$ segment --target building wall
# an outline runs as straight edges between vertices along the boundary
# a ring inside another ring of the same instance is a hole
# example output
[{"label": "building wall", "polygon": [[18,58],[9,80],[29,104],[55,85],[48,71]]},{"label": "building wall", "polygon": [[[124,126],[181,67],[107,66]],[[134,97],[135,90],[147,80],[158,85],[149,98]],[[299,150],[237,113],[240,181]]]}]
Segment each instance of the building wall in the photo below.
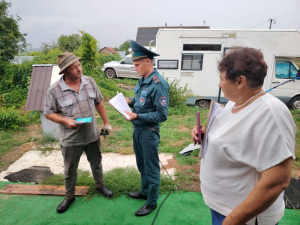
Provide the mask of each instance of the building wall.
[{"label": "building wall", "polygon": [[52,137],[56,140],[59,141],[59,124],[57,123],[55,123],[50,120],[46,119],[45,114],[44,116],[43,111],[40,111],[40,116],[42,124],[43,131],[45,135]]}]

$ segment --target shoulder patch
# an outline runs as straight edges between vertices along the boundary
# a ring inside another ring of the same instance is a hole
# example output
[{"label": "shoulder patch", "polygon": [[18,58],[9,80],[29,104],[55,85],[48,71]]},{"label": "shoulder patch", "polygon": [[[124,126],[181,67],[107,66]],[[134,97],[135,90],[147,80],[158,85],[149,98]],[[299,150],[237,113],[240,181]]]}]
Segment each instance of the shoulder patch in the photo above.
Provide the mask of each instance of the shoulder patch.
[{"label": "shoulder patch", "polygon": [[167,105],[167,101],[166,96],[161,97],[159,99],[159,103],[160,103],[162,107],[166,107]]},{"label": "shoulder patch", "polygon": [[160,81],[154,74],[153,79],[153,80],[156,84],[160,82]]}]

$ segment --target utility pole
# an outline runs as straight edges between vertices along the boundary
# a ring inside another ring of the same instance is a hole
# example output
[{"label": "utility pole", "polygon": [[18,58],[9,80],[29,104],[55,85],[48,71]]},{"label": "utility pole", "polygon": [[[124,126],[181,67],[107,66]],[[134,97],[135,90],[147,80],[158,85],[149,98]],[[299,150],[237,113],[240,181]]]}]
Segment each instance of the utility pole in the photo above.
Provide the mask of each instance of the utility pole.
[{"label": "utility pole", "polygon": [[204,20],[203,22],[205,27],[206,21]]},{"label": "utility pole", "polygon": [[271,29],[272,23],[273,21],[275,25],[276,21],[275,19],[269,19],[270,23],[269,29]]}]

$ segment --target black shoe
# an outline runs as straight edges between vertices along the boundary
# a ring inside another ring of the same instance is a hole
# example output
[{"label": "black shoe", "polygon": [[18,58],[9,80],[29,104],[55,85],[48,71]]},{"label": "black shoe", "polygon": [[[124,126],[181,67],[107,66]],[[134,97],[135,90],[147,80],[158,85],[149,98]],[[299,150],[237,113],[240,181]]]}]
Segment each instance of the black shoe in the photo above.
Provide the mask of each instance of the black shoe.
[{"label": "black shoe", "polygon": [[136,216],[145,216],[149,214],[154,210],[157,208],[157,204],[153,205],[155,206],[150,206],[146,204],[142,207],[136,212],[135,213]]},{"label": "black shoe", "polygon": [[129,192],[128,195],[130,198],[138,199],[142,199],[147,200],[147,196],[142,195],[140,192]]},{"label": "black shoe", "polygon": [[110,190],[108,190],[105,186],[102,188],[96,188],[96,190],[100,192],[104,197],[112,197],[113,196],[113,192]]},{"label": "black shoe", "polygon": [[64,198],[64,199],[57,208],[56,211],[59,213],[63,213],[68,210],[69,206],[75,201],[75,197],[71,198],[73,199],[68,199]]}]

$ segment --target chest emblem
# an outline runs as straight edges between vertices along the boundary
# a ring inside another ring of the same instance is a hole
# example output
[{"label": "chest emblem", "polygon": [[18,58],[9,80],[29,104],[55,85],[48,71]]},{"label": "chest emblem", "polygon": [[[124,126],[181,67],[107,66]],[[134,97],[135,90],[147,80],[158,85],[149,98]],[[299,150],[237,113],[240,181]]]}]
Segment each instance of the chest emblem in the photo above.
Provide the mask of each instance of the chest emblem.
[{"label": "chest emblem", "polygon": [[148,94],[148,89],[143,89],[141,93],[142,96],[147,96]]},{"label": "chest emblem", "polygon": [[145,104],[145,99],[146,98],[142,97],[140,99],[140,104],[143,105]]},{"label": "chest emblem", "polygon": [[161,97],[159,98],[159,102],[162,107],[166,107],[167,105],[167,103],[166,96]]}]

